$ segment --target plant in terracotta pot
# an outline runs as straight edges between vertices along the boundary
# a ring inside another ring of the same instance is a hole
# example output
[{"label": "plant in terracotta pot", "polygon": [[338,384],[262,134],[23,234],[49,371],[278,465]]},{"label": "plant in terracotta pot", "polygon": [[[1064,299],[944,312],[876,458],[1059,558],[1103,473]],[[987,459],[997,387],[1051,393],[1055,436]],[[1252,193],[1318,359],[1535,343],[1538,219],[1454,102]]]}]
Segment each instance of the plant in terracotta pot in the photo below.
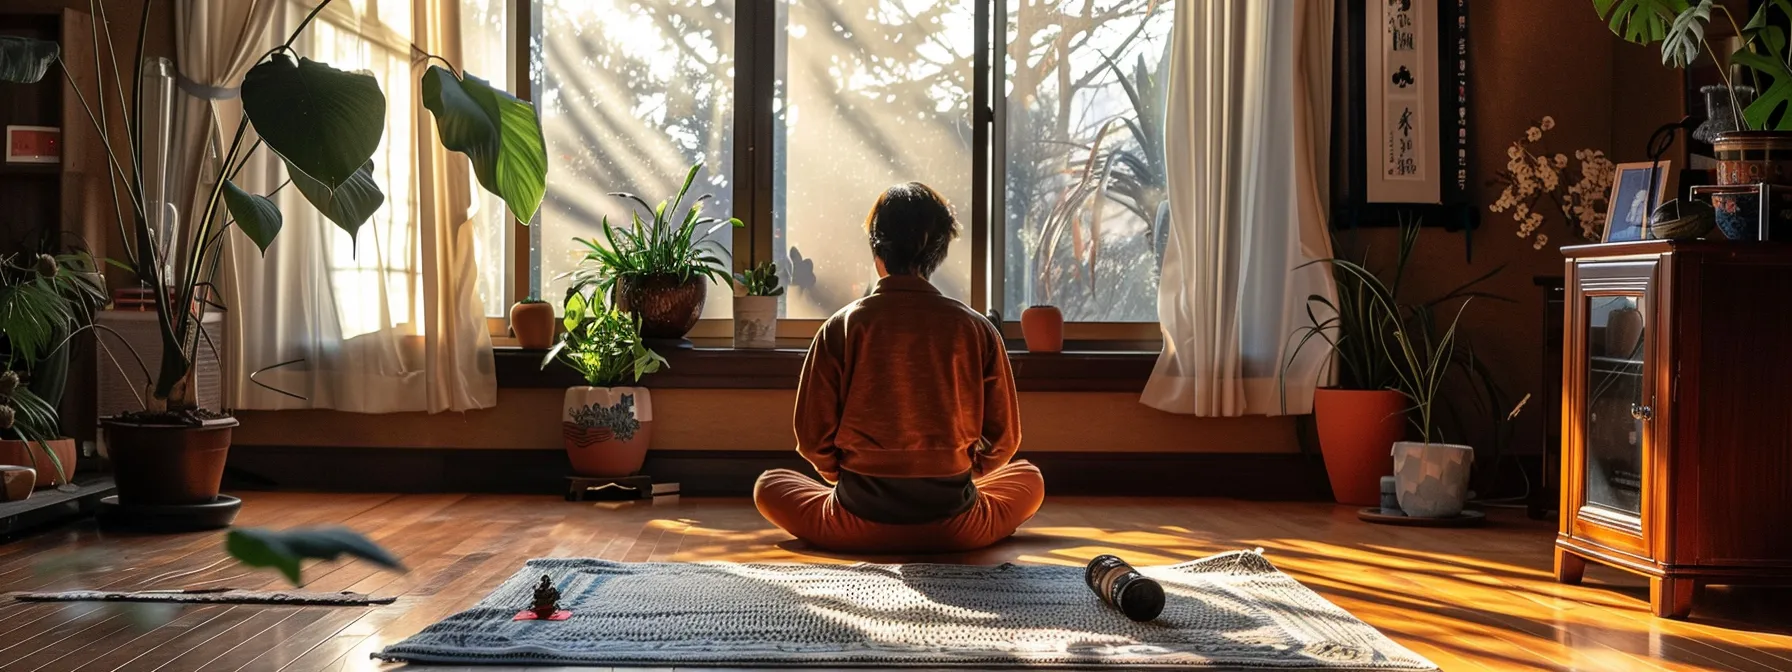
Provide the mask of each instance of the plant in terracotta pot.
[{"label": "plant in terracotta pot", "polygon": [[555,315],[552,304],[532,296],[513,305],[510,310],[511,329],[515,336],[520,347],[525,349],[544,350],[553,346],[556,327]]},{"label": "plant in terracotta pot", "polygon": [[66,388],[72,336],[92,323],[92,310],[105,299],[103,282],[90,256],[83,253],[64,254],[0,255],[0,373],[0,463],[35,469],[35,487],[70,486],[78,456],[74,439],[62,436],[57,408]]},{"label": "plant in terracotta pot", "polygon": [[735,348],[766,349],[776,348],[779,297],[785,293],[779,279],[776,265],[768,261],[746,271],[734,275],[734,301],[733,305],[734,343]]},{"label": "plant in terracotta pot", "polygon": [[586,248],[580,268],[572,273],[572,293],[593,286],[621,310],[633,314],[640,322],[641,336],[651,340],[681,340],[700,319],[709,283],[730,281],[728,251],[712,236],[725,228],[745,226],[738,218],[722,219],[703,215],[704,202],[712,196],[705,193],[686,206],[685,198],[704,165],[699,162],[691,167],[675,196],[654,206],[634,194],[612,193],[639,206],[628,226],[614,226],[606,216],[601,222],[601,240],[573,239]]},{"label": "plant in terracotta pot", "polygon": [[1392,472],[1388,447],[1406,437],[1408,398],[1401,390],[1403,360],[1397,358],[1396,335],[1436,305],[1480,295],[1472,288],[1500,271],[1499,267],[1431,300],[1416,305],[1399,299],[1420,227],[1416,219],[1401,222],[1401,238],[1390,281],[1370,269],[1366,256],[1360,263],[1338,258],[1315,261],[1332,266],[1337,290],[1336,302],[1317,295],[1308,299],[1309,323],[1294,331],[1279,380],[1286,409],[1286,376],[1298,353],[1317,341],[1334,352],[1335,384],[1315,389],[1313,408],[1320,450],[1336,502],[1370,507],[1380,502],[1380,478]]},{"label": "plant in terracotta pot", "polygon": [[[1599,17],[1608,21],[1613,33],[1633,43],[1645,45],[1660,43],[1663,65],[1684,69],[1704,55],[1725,67],[1716,68],[1724,83],[1720,94],[1730,97],[1728,105],[1716,106],[1732,115],[1725,127],[1737,130],[1717,133],[1711,140],[1718,165],[1718,185],[1736,187],[1712,194],[1717,225],[1729,239],[1760,239],[1761,194],[1744,187],[1757,184],[1792,185],[1792,110],[1786,107],[1792,96],[1792,0],[1767,0],[1753,4],[1757,10],[1742,24],[1724,3],[1711,0],[1592,0]],[[1772,193],[1777,202],[1768,215],[1781,228],[1792,224],[1792,189],[1782,189]],[[1725,40],[1734,35],[1733,48],[1713,44],[1706,34],[1713,19],[1722,20]]]},{"label": "plant in terracotta pot", "polygon": [[652,419],[651,395],[646,387],[625,386],[667,365],[664,359],[644,345],[638,323],[632,316],[580,292],[572,292],[565,301],[563,323],[566,332],[541,362],[544,369],[557,358],[580,374],[588,385],[569,388],[564,398],[562,422],[565,449],[575,472],[584,476],[615,477],[632,475],[641,469],[651,439]]},{"label": "plant in terracotta pot", "polygon": [[[187,252],[169,261],[145,213],[155,212],[152,195],[141,188],[146,134],[131,114],[89,114],[96,133],[114,141],[97,145],[106,152],[104,191],[118,196],[123,207],[99,209],[116,215],[122,257],[108,261],[150,288],[162,344],[160,360],[140,394],[143,410],[103,420],[108,452],[115,466],[120,512],[158,506],[215,507],[235,418],[198,405],[194,363],[208,350],[200,324],[217,302],[213,289],[229,230],[235,229],[265,251],[281,231],[284,217],[273,201],[236,183],[238,170],[264,149],[280,159],[296,192],[351,237],[385,202],[382,186],[375,182],[372,158],[382,141],[387,110],[381,83],[367,71],[345,71],[297,54],[292,43],[333,0],[316,4],[287,39],[258,57],[239,87],[243,117],[234,129],[222,129],[214,160],[192,168],[204,191],[203,206],[188,214],[175,248]],[[543,199],[548,164],[535,107],[430,55],[420,83],[420,102],[433,114],[442,146],[467,156],[481,186],[502,198],[518,221],[528,222]],[[9,38],[0,44],[0,80],[30,84],[58,69],[74,85],[55,43]],[[129,112],[129,89],[99,71],[100,58],[92,58],[96,88],[83,94],[83,110],[104,112],[103,100]],[[143,11],[129,63],[140,62],[152,12]],[[121,53],[107,36],[106,53]]]}]

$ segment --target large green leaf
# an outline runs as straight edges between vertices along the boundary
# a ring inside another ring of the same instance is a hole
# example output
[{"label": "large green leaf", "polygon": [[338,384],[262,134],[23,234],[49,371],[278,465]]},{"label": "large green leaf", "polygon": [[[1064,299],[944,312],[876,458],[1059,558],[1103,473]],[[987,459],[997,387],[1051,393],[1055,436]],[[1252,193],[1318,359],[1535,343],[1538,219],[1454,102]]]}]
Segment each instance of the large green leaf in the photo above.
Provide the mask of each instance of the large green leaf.
[{"label": "large green leaf", "polygon": [[423,77],[421,86],[423,103],[435,117],[440,138],[445,148],[468,155],[481,185],[504,200],[512,214],[522,223],[529,224],[544,198],[547,158],[542,131],[534,106],[511,95],[470,74],[460,77],[440,66],[432,66]]},{"label": "large green leaf", "polygon": [[224,202],[239,229],[257,245],[264,255],[266,251],[282,228],[283,216],[277,206],[268,198],[246,192],[232,182],[226,181],[223,193]]},{"label": "large green leaf", "polygon": [[255,528],[240,528],[231,530],[226,537],[226,550],[233,557],[249,567],[275,567],[294,585],[300,585],[301,562],[306,559],[334,560],[343,555],[357,557],[389,569],[403,569],[401,562],[387,551],[354,531],[340,527],[314,527],[277,531]]},{"label": "large green leaf", "polygon": [[1669,27],[1676,17],[1688,7],[1686,0],[1593,0],[1593,4],[1600,18],[1608,22],[1613,33],[1631,42],[1639,44],[1650,44],[1665,38]]},{"label": "large green leaf", "polygon": [[[1741,30],[1742,35],[1746,40],[1764,47],[1767,53],[1777,60],[1784,61],[1787,42],[1786,28],[1779,23],[1792,18],[1792,0],[1768,0],[1760,5],[1749,21]],[[1774,12],[1780,13],[1779,21],[1775,21]]]},{"label": "large green leaf", "polygon": [[12,36],[0,36],[0,81],[29,84],[39,82],[47,73],[50,66],[59,57],[60,47],[55,42]]},{"label": "large green leaf", "polygon": [[1732,62],[1755,70],[1763,76],[1767,84],[1754,101],[1744,109],[1744,119],[1749,129],[1761,129],[1792,130],[1792,73],[1784,62],[1772,57],[1750,51],[1745,47],[1732,55]]},{"label": "large green leaf", "polygon": [[346,181],[333,190],[324,184],[306,174],[291,163],[287,163],[288,172],[293,184],[308,201],[337,226],[350,234],[352,238],[356,237],[359,229],[383,204],[385,196],[373,179],[373,163],[370,159]]},{"label": "large green leaf", "polygon": [[333,190],[352,179],[378,148],[385,127],[386,99],[373,75],[365,72],[347,72],[301,57],[296,63],[284,53],[277,53],[250,70],[240,88],[244,109],[255,129],[270,148],[312,178]]},{"label": "large green leaf", "polygon": [[1712,7],[1712,0],[1701,0],[1699,3],[1679,13],[1672,22],[1663,40],[1661,48],[1663,64],[1674,68],[1685,68],[1697,59],[1705,42],[1705,33],[1711,17]]}]

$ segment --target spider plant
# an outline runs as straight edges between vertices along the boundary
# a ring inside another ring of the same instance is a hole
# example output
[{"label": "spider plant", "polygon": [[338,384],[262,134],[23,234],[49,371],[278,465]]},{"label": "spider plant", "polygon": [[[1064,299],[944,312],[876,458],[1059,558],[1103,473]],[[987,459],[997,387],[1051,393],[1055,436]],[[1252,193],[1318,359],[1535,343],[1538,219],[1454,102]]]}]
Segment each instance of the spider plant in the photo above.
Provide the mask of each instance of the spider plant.
[{"label": "spider plant", "polygon": [[671,278],[681,284],[702,277],[712,282],[730,281],[728,252],[711,236],[724,228],[745,226],[736,218],[722,219],[703,215],[704,202],[711,198],[711,193],[698,196],[686,210],[684,200],[704,164],[700,162],[691,167],[676,195],[653,206],[634,194],[618,192],[610,194],[640,205],[640,210],[631,213],[630,226],[614,226],[606,215],[601,222],[602,242],[578,237],[573,240],[586,248],[578,269],[571,273],[570,295],[595,286],[599,297],[611,296],[619,282],[634,283],[650,278]]},{"label": "spider plant", "polygon": [[743,273],[735,273],[733,277],[736,287],[745,292],[745,296],[773,297],[784,295],[784,289],[781,285],[776,264],[767,260]]},{"label": "spider plant", "polygon": [[635,381],[668,365],[665,359],[645,346],[635,320],[628,314],[606,305],[599,297],[587,298],[583,292],[570,292],[565,300],[563,324],[565,331],[560,340],[543,358],[541,365],[544,369],[557,357],[579,373],[592,387],[613,387]]},{"label": "spider plant", "polygon": [[[291,185],[329,220],[352,236],[384,204],[384,194],[373,178],[372,156],[380,144],[385,125],[386,99],[379,82],[369,73],[344,71],[300,55],[292,45],[332,0],[322,0],[283,42],[261,55],[240,84],[243,119],[219,147],[218,159],[198,181],[207,191],[204,208],[184,230],[192,236],[179,248],[190,251],[169,271],[148,223],[149,195],[143,187],[144,124],[139,95],[114,78],[108,88],[102,66],[110,53],[114,72],[134,72],[142,57],[152,11],[142,11],[133,59],[121,65],[108,33],[93,46],[94,80],[100,82],[90,97],[69,72],[56,43],[15,38],[0,41],[0,81],[33,84],[53,70],[62,72],[106,151],[105,187],[122,206],[112,210],[123,242],[121,258],[108,261],[135,274],[152,292],[163,355],[144,404],[155,424],[196,425],[209,415],[198,413],[194,374],[205,313],[215,306],[212,289],[229,229],[236,228],[265,252],[282,229],[283,215],[268,195],[252,193],[235,182],[239,171],[264,146],[282,159],[290,180],[272,191]],[[545,195],[546,151],[535,107],[432,55],[434,62],[421,77],[421,102],[434,115],[442,146],[468,156],[480,185],[502,198],[518,221],[528,223]],[[90,1],[99,25],[106,25],[106,2]]]}]

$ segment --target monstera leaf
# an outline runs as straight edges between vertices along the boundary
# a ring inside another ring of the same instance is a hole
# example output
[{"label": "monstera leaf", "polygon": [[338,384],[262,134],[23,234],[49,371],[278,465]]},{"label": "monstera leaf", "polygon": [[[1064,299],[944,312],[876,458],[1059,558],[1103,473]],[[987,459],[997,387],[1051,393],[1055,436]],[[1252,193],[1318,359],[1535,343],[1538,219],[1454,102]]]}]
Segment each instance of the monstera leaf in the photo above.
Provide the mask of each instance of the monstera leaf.
[{"label": "monstera leaf", "polygon": [[1770,56],[1754,52],[1745,48],[1732,55],[1732,62],[1755,70],[1767,79],[1767,83],[1754,101],[1743,112],[1748,129],[1792,130],[1792,72],[1783,60]]},{"label": "monstera leaf", "polygon": [[443,147],[468,155],[481,186],[504,200],[511,213],[522,223],[529,224],[544,198],[547,158],[541,127],[534,107],[472,75],[459,76],[441,66],[433,66],[424,74],[421,85],[423,104],[435,117]]},{"label": "monstera leaf", "polygon": [[1712,7],[1711,0],[1703,0],[1677,15],[1669,26],[1661,47],[1663,64],[1674,68],[1685,68],[1697,59],[1705,43],[1705,33],[1711,17]]},{"label": "monstera leaf", "polygon": [[300,585],[301,562],[306,559],[334,560],[344,555],[357,557],[389,569],[403,570],[401,562],[386,550],[352,530],[340,527],[314,527],[277,531],[255,528],[232,529],[226,537],[226,550],[233,557],[249,567],[272,567],[277,569],[294,585]]},{"label": "monstera leaf", "polygon": [[367,72],[347,72],[303,57],[295,61],[283,53],[277,53],[250,70],[242,84],[241,95],[246,115],[266,144],[298,170],[333,191],[351,180],[373,155],[383,135],[386,113],[386,99],[376,79]]},{"label": "monstera leaf", "polygon": [[385,196],[373,179],[373,163],[370,159],[346,181],[333,190],[326,185],[304,173],[291,163],[287,163],[288,172],[293,184],[308,201],[330,220],[353,237],[358,235],[358,230],[383,204]]},{"label": "monstera leaf", "polygon": [[0,36],[0,81],[29,84],[39,82],[47,73],[50,66],[59,57],[60,49],[58,43],[13,36]]},{"label": "monstera leaf", "polygon": [[283,217],[277,206],[265,197],[248,193],[240,188],[232,182],[227,181],[224,186],[223,195],[224,202],[239,229],[257,245],[264,255],[282,227]]},{"label": "monstera leaf", "polygon": [[1608,22],[1613,33],[1631,42],[1646,45],[1665,39],[1672,22],[1689,6],[1685,0],[1593,0],[1593,4],[1600,18]]}]

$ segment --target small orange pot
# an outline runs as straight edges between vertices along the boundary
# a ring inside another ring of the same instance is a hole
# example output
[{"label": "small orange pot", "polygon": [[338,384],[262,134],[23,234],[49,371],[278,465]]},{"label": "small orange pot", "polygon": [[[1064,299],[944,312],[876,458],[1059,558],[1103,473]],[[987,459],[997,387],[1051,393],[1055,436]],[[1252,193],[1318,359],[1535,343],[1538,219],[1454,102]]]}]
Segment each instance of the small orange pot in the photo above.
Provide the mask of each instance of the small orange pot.
[{"label": "small orange pot", "polygon": [[553,305],[546,302],[537,301],[533,302],[520,302],[513,305],[510,311],[511,326],[520,347],[527,349],[537,349],[544,350],[552,347],[555,333],[555,317]]},{"label": "small orange pot", "polygon": [[1380,478],[1393,473],[1390,453],[1394,443],[1404,439],[1407,428],[1405,410],[1410,404],[1404,394],[1390,390],[1347,390],[1324,388],[1315,391],[1314,410],[1321,451],[1335,500],[1340,504],[1372,506],[1380,503]]},{"label": "small orange pot", "polygon": [[1028,307],[1022,314],[1021,323],[1027,351],[1053,353],[1063,351],[1063,332],[1064,320],[1061,312],[1057,307],[1048,305]]},{"label": "small orange pot", "polygon": [[[43,447],[34,442],[8,440],[0,442],[0,465],[14,465],[35,469],[37,473],[35,487],[39,489],[61,484],[55,465],[44,451]],[[68,478],[72,479],[78,457],[75,441],[71,438],[60,438],[43,442],[53,451]]]}]

